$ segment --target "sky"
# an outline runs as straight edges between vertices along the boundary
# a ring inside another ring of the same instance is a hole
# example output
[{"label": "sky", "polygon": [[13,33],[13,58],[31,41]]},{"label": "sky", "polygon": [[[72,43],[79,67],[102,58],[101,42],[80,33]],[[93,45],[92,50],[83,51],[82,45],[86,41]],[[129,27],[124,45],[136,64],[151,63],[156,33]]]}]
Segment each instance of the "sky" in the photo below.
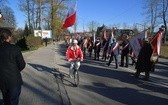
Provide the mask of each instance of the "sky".
[{"label": "sky", "polygon": [[[87,26],[89,22],[94,21],[98,23],[101,27],[103,24],[109,26],[114,24],[118,24],[123,25],[123,23],[125,23],[129,25],[133,25],[135,23],[143,23],[143,22],[145,19],[143,15],[142,14],[144,10],[143,9],[143,3],[141,3],[145,0],[77,0],[77,22],[78,26],[77,27],[77,31],[87,30]],[[24,28],[25,24],[25,17],[24,13],[20,11],[17,4],[18,4],[18,0],[9,0],[9,5],[14,11],[16,17],[17,25],[18,27],[23,28]]]}]

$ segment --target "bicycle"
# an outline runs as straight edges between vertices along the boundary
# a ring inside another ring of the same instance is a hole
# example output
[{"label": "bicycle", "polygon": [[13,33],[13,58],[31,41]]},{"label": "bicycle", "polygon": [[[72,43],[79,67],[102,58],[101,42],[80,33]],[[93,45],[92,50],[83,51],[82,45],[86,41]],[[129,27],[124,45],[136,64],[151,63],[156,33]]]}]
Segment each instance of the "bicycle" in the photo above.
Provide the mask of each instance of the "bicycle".
[{"label": "bicycle", "polygon": [[71,64],[73,72],[72,75],[73,73],[74,85],[74,86],[78,87],[79,83],[79,74],[78,70],[80,65],[80,62],[76,60],[77,61],[71,61]]},{"label": "bicycle", "polygon": [[79,74],[77,69],[74,69],[73,75],[74,77],[74,86],[78,87],[79,83]]}]

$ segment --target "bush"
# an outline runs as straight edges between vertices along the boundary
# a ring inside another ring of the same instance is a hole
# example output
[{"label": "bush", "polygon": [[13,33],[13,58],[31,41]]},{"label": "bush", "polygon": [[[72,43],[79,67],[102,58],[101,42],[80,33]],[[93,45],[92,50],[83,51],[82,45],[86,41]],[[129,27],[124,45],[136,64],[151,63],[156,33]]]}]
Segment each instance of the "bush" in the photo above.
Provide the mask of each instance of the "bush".
[{"label": "bush", "polygon": [[26,44],[28,49],[31,50],[38,49],[40,47],[42,39],[41,41],[41,37],[34,37],[34,35],[30,35],[26,37]]},{"label": "bush", "polygon": [[25,38],[23,38],[19,40],[16,42],[16,46],[17,44],[21,49],[22,51],[27,50],[28,50],[26,43],[26,42]]}]

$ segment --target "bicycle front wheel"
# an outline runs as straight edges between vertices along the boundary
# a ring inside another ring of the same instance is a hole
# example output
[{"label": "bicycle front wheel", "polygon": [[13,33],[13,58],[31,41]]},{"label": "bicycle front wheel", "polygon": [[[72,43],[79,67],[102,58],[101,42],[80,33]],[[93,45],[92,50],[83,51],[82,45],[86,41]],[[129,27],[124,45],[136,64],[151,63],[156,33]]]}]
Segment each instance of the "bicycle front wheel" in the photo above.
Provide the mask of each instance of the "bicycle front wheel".
[{"label": "bicycle front wheel", "polygon": [[77,88],[79,84],[79,75],[78,70],[75,70],[74,73],[74,84]]}]

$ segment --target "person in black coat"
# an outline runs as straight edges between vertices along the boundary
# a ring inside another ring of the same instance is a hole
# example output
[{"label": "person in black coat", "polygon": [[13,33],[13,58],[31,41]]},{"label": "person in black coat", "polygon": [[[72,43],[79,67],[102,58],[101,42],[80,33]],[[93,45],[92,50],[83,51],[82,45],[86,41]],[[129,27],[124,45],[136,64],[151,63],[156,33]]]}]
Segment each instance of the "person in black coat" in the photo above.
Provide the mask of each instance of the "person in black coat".
[{"label": "person in black coat", "polygon": [[95,40],[94,49],[94,58],[96,61],[96,57],[98,61],[99,59],[101,46],[101,43],[99,38],[97,38],[96,42]]},{"label": "person in black coat", "polygon": [[152,63],[150,59],[153,52],[152,46],[151,45],[148,40],[145,40],[143,43],[143,45],[140,51],[138,56],[137,61],[135,68],[136,70],[135,77],[138,78],[141,72],[145,72],[145,78],[143,79],[148,80],[149,80],[149,73],[152,69],[153,61]]},{"label": "person in black coat", "polygon": [[125,67],[128,67],[129,61],[129,41],[128,40],[129,36],[127,35],[123,35],[123,43],[120,45],[122,46],[121,53],[121,62],[120,66],[123,67],[124,65],[124,57],[126,61],[125,63]]},{"label": "person in black coat", "polygon": [[91,37],[88,41],[88,50],[89,56],[91,59],[93,47],[93,39]]},{"label": "person in black coat", "polygon": [[1,93],[2,91],[4,105],[18,105],[19,101],[19,97],[21,92],[21,86],[23,83],[22,79],[21,74],[20,72],[24,69],[26,64],[22,55],[21,50],[18,46],[15,45],[10,43],[12,39],[12,34],[10,30],[6,29],[2,29],[1,31],[0,29],[0,87]]}]

